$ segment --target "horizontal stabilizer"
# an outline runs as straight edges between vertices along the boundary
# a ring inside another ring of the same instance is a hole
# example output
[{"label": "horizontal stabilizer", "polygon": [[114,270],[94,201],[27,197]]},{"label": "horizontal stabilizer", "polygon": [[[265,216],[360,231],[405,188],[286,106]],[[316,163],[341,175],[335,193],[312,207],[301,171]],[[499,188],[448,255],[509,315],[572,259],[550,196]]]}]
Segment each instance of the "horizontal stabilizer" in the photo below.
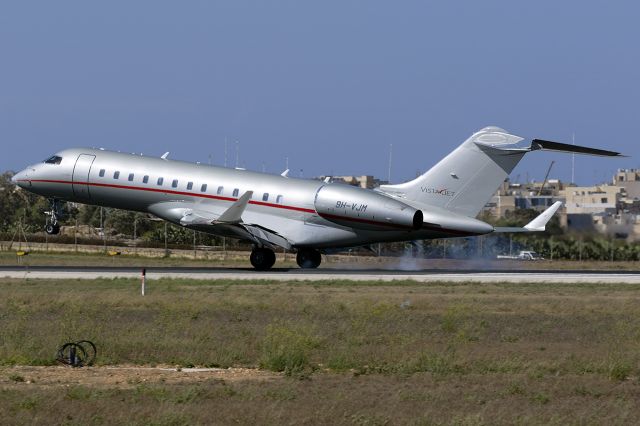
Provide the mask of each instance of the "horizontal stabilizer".
[{"label": "horizontal stabilizer", "polygon": [[546,225],[551,218],[555,213],[562,205],[563,202],[557,201],[526,225],[523,227],[495,227],[493,232],[502,233],[511,233],[534,232],[540,232],[545,231]]},{"label": "horizontal stabilizer", "polygon": [[547,223],[555,213],[562,205],[563,202],[557,201],[529,223],[523,227],[530,231],[544,231]]},{"label": "horizontal stabilizer", "polygon": [[575,145],[556,142],[537,139],[533,139],[531,146],[531,150],[543,150],[560,152],[584,154],[599,156],[624,156],[618,152],[592,148]]}]

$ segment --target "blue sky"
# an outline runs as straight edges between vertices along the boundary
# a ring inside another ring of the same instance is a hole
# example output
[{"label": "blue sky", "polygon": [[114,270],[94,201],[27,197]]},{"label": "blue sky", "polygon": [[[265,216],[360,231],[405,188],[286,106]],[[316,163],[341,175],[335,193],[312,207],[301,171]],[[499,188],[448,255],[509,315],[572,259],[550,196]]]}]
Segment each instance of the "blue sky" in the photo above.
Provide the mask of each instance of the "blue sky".
[{"label": "blue sky", "polygon": [[[389,144],[393,143],[392,182],[404,181],[429,168],[477,129],[493,124],[525,137],[571,142],[573,132],[578,144],[622,151],[632,157],[624,160],[576,156],[576,181],[585,184],[608,179],[615,169],[638,167],[640,144],[636,141],[640,116],[640,24],[640,7],[635,2],[389,1],[342,1],[226,1],[3,2],[0,6],[0,140],[3,147],[0,170],[16,170],[69,146],[91,146],[156,155],[170,150],[173,158],[222,164],[225,137],[228,141],[228,165],[235,166],[235,140],[239,141],[240,167],[281,173],[287,156],[292,175],[361,174],[387,175]],[[571,156],[536,152],[526,157],[511,176],[542,178],[551,159],[557,160],[552,176],[570,179]]]}]

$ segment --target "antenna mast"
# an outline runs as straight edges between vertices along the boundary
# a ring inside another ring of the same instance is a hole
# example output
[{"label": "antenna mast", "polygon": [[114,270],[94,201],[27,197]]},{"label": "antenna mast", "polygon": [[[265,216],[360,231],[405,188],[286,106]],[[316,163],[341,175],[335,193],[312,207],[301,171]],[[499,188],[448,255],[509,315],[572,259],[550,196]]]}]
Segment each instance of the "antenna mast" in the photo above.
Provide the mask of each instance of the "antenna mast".
[{"label": "antenna mast", "polygon": [[388,183],[391,183],[391,179],[392,163],[392,154],[393,144],[390,144],[389,147],[389,152],[388,171]]},{"label": "antenna mast", "polygon": [[224,165],[225,169],[227,167],[228,149],[227,137],[225,137],[224,150]]},{"label": "antenna mast", "polygon": [[[572,161],[571,178],[571,182],[572,184],[575,183],[575,153],[572,153]],[[573,132],[572,135],[572,144],[575,145],[575,132]]]}]

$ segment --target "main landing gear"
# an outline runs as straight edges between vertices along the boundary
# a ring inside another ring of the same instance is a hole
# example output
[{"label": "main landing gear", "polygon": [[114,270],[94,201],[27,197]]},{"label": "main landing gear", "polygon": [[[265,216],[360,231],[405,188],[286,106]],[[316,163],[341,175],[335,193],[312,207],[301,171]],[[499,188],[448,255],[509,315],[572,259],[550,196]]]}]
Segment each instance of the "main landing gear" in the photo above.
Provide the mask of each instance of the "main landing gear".
[{"label": "main landing gear", "polygon": [[[274,252],[272,249],[265,247],[256,247],[251,251],[250,259],[252,266],[259,271],[265,271],[271,269],[275,263],[276,257]],[[313,269],[318,267],[321,262],[321,254],[318,250],[307,248],[303,248],[298,250],[296,258],[297,264],[304,269]]]},{"label": "main landing gear", "polygon": [[269,270],[274,265],[276,258],[274,251],[268,248],[264,247],[254,248],[251,253],[250,258],[251,264],[256,270],[263,271]]},{"label": "main landing gear", "polygon": [[320,265],[321,261],[321,254],[318,250],[307,248],[302,248],[304,249],[299,249],[296,258],[297,263],[301,268],[306,269],[312,269],[316,268]]},{"label": "main landing gear", "polygon": [[45,228],[45,232],[50,235],[57,235],[60,231],[60,226],[58,222],[63,216],[63,212],[61,203],[55,199],[50,200],[51,210],[44,212],[48,217],[46,221]]}]

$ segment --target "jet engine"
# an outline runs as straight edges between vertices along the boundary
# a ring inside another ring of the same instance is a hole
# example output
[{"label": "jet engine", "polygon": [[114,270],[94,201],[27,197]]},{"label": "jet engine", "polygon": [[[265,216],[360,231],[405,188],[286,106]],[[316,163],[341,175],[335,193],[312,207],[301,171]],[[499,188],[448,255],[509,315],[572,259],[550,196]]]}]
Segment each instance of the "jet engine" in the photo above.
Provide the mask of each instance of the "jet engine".
[{"label": "jet engine", "polygon": [[423,223],[423,212],[393,198],[368,190],[341,184],[329,184],[320,188],[316,194],[314,205],[317,212],[320,216],[332,222],[353,228],[371,230],[416,230],[421,228]]}]

